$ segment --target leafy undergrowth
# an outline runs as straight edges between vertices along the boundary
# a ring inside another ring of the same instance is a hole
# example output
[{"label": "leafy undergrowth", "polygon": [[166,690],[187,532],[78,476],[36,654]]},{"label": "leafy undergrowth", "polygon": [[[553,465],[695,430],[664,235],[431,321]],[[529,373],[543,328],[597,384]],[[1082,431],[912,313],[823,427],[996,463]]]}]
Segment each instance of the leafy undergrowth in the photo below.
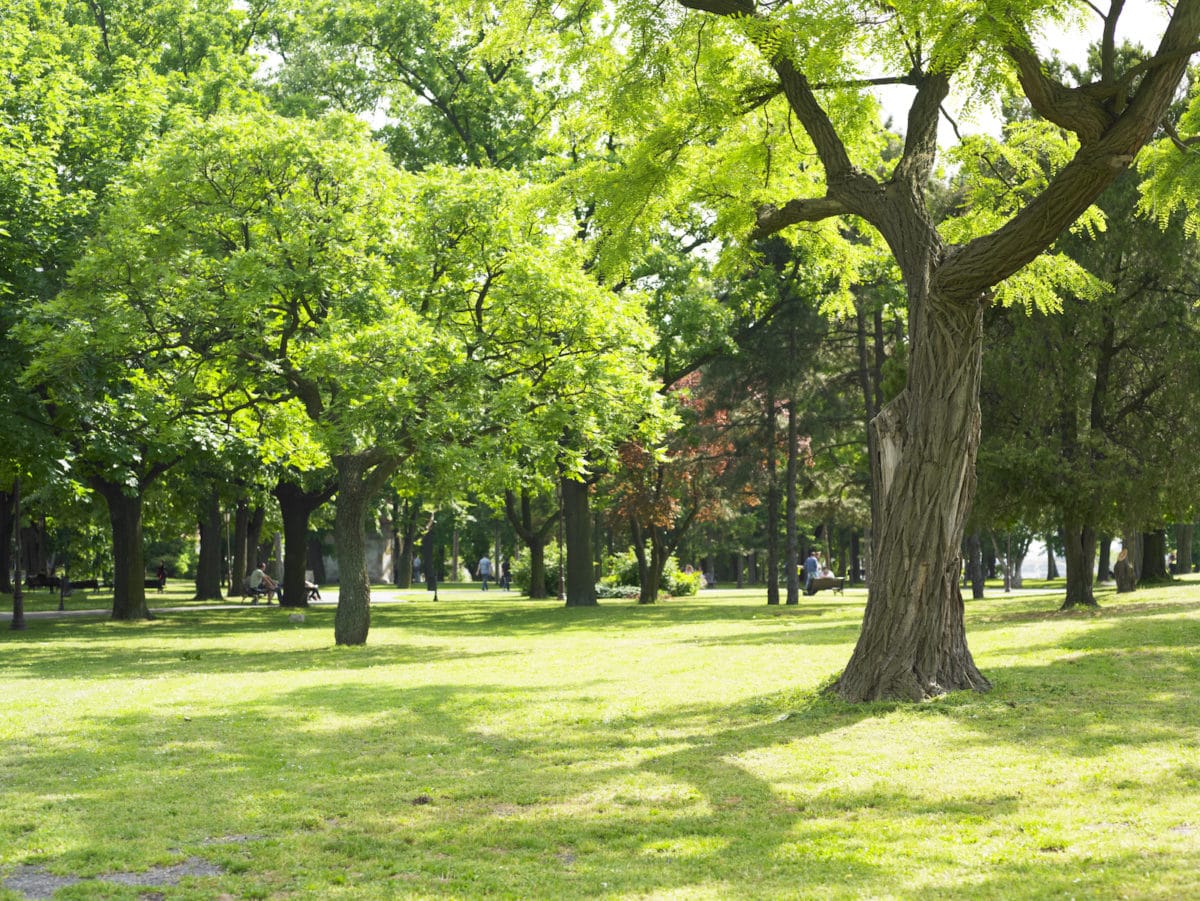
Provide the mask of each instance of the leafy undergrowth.
[{"label": "leafy undergrowth", "polygon": [[25,633],[0,633],[0,880],[24,866],[84,880],[59,889],[58,898],[141,898],[146,889],[96,879],[202,859],[220,870],[154,889],[164,898],[303,898],[492,897],[535,898],[1183,897],[1200,892],[1194,862],[1200,849],[1199,583],[1125,595],[1102,594],[1100,611],[1058,613],[1054,593],[966,602],[971,649],[996,688],[921,704],[845,705],[821,691],[849,657],[861,618],[864,593],[822,594],[796,607],[766,607],[761,592],[721,591],[647,607],[618,600],[585,610],[461,587],[440,594],[379,592],[374,610],[368,646],[338,649],[332,642],[333,607],[311,608],[300,623],[278,609],[187,610],[134,626],[97,619],[31,620]]}]

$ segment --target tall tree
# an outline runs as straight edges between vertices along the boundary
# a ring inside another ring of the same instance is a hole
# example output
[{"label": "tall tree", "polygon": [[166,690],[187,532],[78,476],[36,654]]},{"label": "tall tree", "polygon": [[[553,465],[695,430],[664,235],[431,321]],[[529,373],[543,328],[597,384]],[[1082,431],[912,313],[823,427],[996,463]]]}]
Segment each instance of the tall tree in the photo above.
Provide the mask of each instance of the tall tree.
[{"label": "tall tree", "polygon": [[[910,344],[906,388],[876,416],[874,556],[868,603],[858,644],[835,689],[845,699],[922,698],[957,689],[990,687],[968,651],[958,579],[963,525],[973,497],[980,421],[978,400],[984,313],[996,286],[1034,260],[1083,214],[1153,135],[1174,96],[1200,34],[1200,0],[1179,0],[1157,51],[1137,70],[1119,78],[1109,65],[1093,83],[1071,87],[1052,77],[1036,54],[1031,34],[1063,7],[1014,8],[1011,4],[903,3],[869,16],[852,6],[758,4],[752,0],[678,0],[686,14],[664,17],[659,3],[623,4],[620,36],[629,60],[619,94],[629,127],[646,135],[629,156],[631,193],[611,210],[616,221],[658,216],[672,201],[718,204],[726,228],[760,237],[839,217],[857,217],[878,231],[896,259],[907,291]],[[1011,73],[1038,114],[1070,134],[1070,151],[1028,203],[980,209],[967,227],[940,231],[925,196],[936,157],[939,113],[954,83],[977,96],[995,95]],[[914,91],[900,157],[878,174],[881,141],[870,92],[882,82],[909,85]],[[1114,55],[1112,34],[1122,3],[1107,13],[1102,57]],[[863,77],[864,59],[884,71],[881,77]],[[686,173],[690,191],[671,179]]]}]

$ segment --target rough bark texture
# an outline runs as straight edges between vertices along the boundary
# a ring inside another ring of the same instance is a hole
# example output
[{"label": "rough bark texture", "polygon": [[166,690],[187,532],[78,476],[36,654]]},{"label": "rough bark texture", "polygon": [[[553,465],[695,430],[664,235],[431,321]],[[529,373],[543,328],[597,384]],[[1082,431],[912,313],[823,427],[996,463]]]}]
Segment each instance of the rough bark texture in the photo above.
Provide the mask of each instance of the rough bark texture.
[{"label": "rough bark texture", "polygon": [[591,528],[592,519],[589,503],[589,486],[585,483],[564,477],[561,481],[563,522],[566,553],[565,591],[567,607],[597,606]]},{"label": "rough bark texture", "polygon": [[978,397],[982,342],[982,305],[949,304],[930,297],[931,312],[915,320],[908,388],[874,420],[877,454],[872,460],[880,519],[875,526],[876,543],[873,573],[862,631],[853,655],[836,686],[837,693],[851,701],[890,698],[919,699],[958,689],[985,689],[991,686],[978,670],[966,645],[962,597],[958,581],[965,518],[974,495],[974,465],[980,430]]},{"label": "rough bark texture", "polygon": [[1093,571],[1096,547],[1096,536],[1092,528],[1074,520],[1068,520],[1064,525],[1063,534],[1065,550],[1066,578],[1066,596],[1061,609],[1069,609],[1079,606],[1096,607],[1098,604],[1093,593]]},{"label": "rough bark texture", "polygon": [[197,600],[222,600],[221,586],[222,530],[221,510],[219,494],[214,487],[204,502],[198,519],[199,539],[199,552],[195,582]]},{"label": "rough bark texture", "polygon": [[91,485],[105,500],[108,508],[113,540],[114,567],[112,619],[127,621],[152,619],[147,606],[145,591],[145,572],[142,541],[142,498],[140,493],[130,497],[124,493],[123,485],[93,478]]},{"label": "rough bark texture", "polygon": [[358,645],[365,644],[370,624],[370,586],[366,562],[366,517],[369,504],[400,461],[369,454],[356,454],[337,457],[334,462],[338,472],[337,507],[335,518],[335,541],[339,573],[339,597],[335,618],[335,642],[339,645]]}]

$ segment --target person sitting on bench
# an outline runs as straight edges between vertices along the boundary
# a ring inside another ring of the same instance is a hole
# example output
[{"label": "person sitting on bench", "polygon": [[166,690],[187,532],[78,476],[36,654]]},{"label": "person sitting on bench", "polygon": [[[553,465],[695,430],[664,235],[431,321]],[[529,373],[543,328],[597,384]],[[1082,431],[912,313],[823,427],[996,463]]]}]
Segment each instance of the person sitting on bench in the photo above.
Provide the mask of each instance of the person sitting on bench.
[{"label": "person sitting on bench", "polygon": [[280,599],[280,589],[278,584],[265,573],[265,563],[260,563],[256,569],[247,577],[247,584],[252,597],[252,604],[257,604],[259,596],[265,595],[269,606],[272,596]]}]

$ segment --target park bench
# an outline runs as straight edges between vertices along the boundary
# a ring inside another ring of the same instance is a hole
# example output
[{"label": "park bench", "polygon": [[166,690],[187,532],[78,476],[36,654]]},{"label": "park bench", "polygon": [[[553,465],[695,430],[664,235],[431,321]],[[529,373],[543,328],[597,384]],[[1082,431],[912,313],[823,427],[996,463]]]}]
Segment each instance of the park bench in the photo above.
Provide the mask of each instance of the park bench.
[{"label": "park bench", "polygon": [[822,590],[831,589],[834,593],[841,594],[844,588],[844,578],[831,576],[814,578],[809,585],[808,594],[812,595]]}]

